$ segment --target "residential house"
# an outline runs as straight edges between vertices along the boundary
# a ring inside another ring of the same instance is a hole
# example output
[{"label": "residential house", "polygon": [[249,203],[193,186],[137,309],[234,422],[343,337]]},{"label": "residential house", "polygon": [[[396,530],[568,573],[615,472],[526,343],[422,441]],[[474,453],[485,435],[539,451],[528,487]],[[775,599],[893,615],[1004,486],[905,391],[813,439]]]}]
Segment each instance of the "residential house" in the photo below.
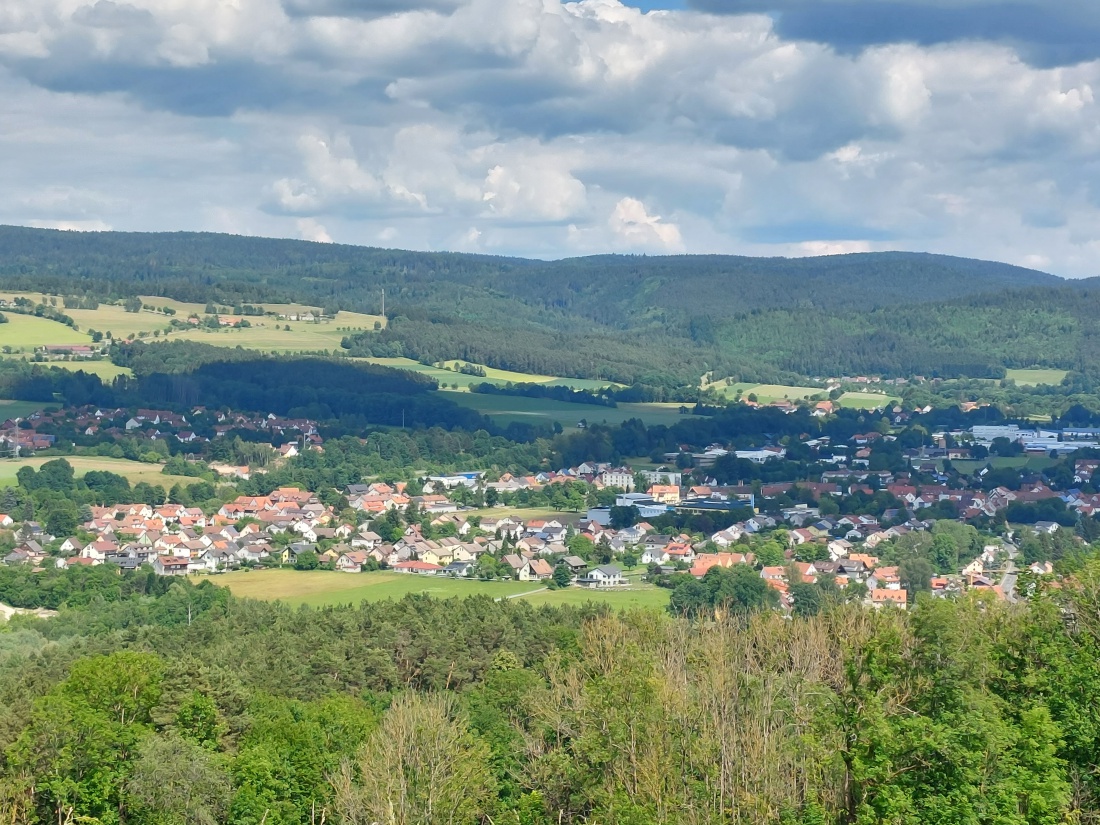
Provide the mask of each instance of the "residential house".
[{"label": "residential house", "polygon": [[603,588],[619,586],[625,584],[622,570],[616,565],[604,565],[592,569],[577,579],[577,584],[582,587],[597,588]]},{"label": "residential house", "polygon": [[189,571],[190,559],[184,559],[173,556],[162,556],[158,555],[153,562],[153,568],[155,573],[164,576],[185,576]]}]

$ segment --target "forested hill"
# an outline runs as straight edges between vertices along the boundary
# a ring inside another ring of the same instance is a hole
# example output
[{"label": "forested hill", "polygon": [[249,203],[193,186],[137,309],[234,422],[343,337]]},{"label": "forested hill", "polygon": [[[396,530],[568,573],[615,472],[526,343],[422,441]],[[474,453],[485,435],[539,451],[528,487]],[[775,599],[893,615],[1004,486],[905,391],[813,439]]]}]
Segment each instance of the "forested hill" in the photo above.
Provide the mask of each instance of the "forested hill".
[{"label": "forested hill", "polygon": [[658,308],[687,316],[792,306],[843,307],[856,302],[866,308],[931,302],[1010,288],[1061,284],[1056,276],[999,263],[917,253],[870,253],[795,259],[709,255],[656,257],[611,255],[567,259],[549,262],[456,253],[417,252],[207,233],[74,232],[0,226],[0,274],[7,286],[62,291],[95,286],[101,294],[140,292],[202,302],[219,297],[231,302],[293,300],[360,310],[377,310],[382,287],[396,312],[403,304],[450,307],[455,292],[473,291],[487,298],[508,296],[529,305],[552,307],[614,323]]},{"label": "forested hill", "polygon": [[793,259],[722,256],[597,256],[549,262],[466,254],[413,252],[205,233],[83,233],[0,226],[0,287],[118,299],[138,295],[229,305],[293,302],[340,310],[378,312],[384,288],[389,329],[350,336],[343,344],[349,355],[385,357],[404,356],[427,362],[454,358],[519,372],[665,386],[694,385],[703,373],[769,382],[811,375],[854,373],[1000,376],[1005,366],[1041,366],[1079,370],[1092,361],[1100,341],[1100,293],[1095,282],[1068,282],[1048,274],[997,263],[926,254],[892,252]]}]

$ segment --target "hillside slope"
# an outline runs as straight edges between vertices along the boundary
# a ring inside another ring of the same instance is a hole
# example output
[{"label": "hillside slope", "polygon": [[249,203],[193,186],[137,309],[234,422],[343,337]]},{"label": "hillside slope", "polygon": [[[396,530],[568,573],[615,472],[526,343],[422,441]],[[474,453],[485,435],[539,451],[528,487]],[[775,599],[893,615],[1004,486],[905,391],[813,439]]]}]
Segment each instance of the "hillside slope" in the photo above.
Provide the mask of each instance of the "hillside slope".
[{"label": "hillside slope", "polygon": [[457,358],[523,372],[667,385],[693,382],[704,371],[764,380],[790,375],[847,372],[996,374],[1004,365],[1078,368],[1094,337],[1094,303],[1089,289],[1040,272],[1002,264],[937,255],[893,252],[792,259],[725,256],[597,256],[549,262],[454,253],[426,253],[202,233],[81,233],[0,226],[0,287],[119,297],[136,294],[225,303],[287,301],[376,313],[385,289],[389,330],[348,336],[344,348],[356,355],[405,356],[431,361]]}]

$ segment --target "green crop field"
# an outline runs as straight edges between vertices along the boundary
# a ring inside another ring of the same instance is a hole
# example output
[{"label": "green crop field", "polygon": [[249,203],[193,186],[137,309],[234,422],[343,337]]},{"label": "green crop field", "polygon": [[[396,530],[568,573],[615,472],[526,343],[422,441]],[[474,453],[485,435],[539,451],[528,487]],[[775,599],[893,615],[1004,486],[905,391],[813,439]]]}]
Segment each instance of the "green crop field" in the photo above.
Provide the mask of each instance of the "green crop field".
[{"label": "green crop field", "polygon": [[1056,386],[1060,385],[1068,373],[1064,370],[1048,369],[1008,369],[1005,377],[1012,380],[1019,386],[1036,386],[1042,384]]},{"label": "green crop field", "polygon": [[786,399],[793,401],[800,399],[808,399],[816,396],[827,397],[828,393],[824,388],[805,387],[785,385],[762,384],[751,387],[742,393],[746,398],[750,393],[756,395],[759,402],[764,403]]},{"label": "green crop field", "polygon": [[446,396],[458,403],[490,416],[499,423],[506,424],[513,422],[532,423],[558,421],[564,429],[573,428],[583,419],[590,424],[599,423],[618,424],[633,418],[638,418],[650,425],[661,424],[672,425],[689,416],[681,415],[679,410],[682,405],[653,403],[623,404],[613,407],[563,402],[547,399],[456,392],[448,391]]},{"label": "green crop field", "polygon": [[49,345],[80,344],[91,344],[90,336],[77,331],[59,322],[37,317],[8,312],[3,314],[9,319],[7,323],[0,324],[0,347],[8,347],[12,353],[31,353],[37,347]]},{"label": "green crop field", "polygon": [[39,410],[50,408],[55,408],[59,405],[39,402],[0,399],[0,420],[5,420],[9,418],[23,418]]},{"label": "green crop field", "polygon": [[0,459],[0,487],[16,485],[16,475],[20,468],[27,466],[37,468],[46,462],[62,458],[73,466],[76,476],[80,477],[92,470],[112,472],[125,477],[133,484],[144,482],[154,485],[160,485],[167,490],[177,483],[185,485],[196,483],[202,479],[181,476],[167,475],[161,472],[160,465],[150,464],[122,459],[94,456],[58,456],[13,459]]},{"label": "green crop field", "polygon": [[407,358],[377,358],[354,359],[389,367],[408,370],[430,376],[438,381],[440,386],[455,389],[455,383],[459,391],[466,391],[471,384],[489,383],[504,385],[508,383],[533,383],[551,386],[568,386],[574,389],[598,390],[610,386],[619,386],[610,382],[587,379],[562,378],[544,375],[522,373],[497,369],[479,364],[486,373],[484,377],[464,374],[458,371],[458,366],[466,362],[450,360],[429,366]]},{"label": "green crop field", "polygon": [[891,406],[897,403],[900,399],[896,396],[871,392],[846,392],[840,398],[838,402],[842,407],[856,409],[873,409]]},{"label": "green crop field", "polygon": [[273,326],[256,326],[246,329],[193,329],[172,334],[168,340],[188,340],[221,347],[239,347],[268,352],[289,352],[339,349],[344,333],[320,327],[308,330],[301,329],[308,325],[291,322],[291,331]]},{"label": "green crop field", "polygon": [[523,598],[539,604],[582,604],[589,601],[604,602],[621,607],[667,605],[669,591],[642,584],[612,592],[568,588],[560,591],[544,590],[540,582],[494,582],[403,574],[383,571],[357,574],[349,574],[327,571],[298,571],[283,569],[233,572],[212,577],[212,581],[228,588],[236,596],[268,600],[278,600],[293,606],[307,605],[316,607],[400,598],[410,593],[425,594],[440,598],[486,595],[496,598]]},{"label": "green crop field", "polygon": [[150,335],[157,330],[164,332],[170,328],[171,317],[149,311],[127,312],[122,306],[102,304],[96,309],[63,309],[62,311],[74,319],[82,331],[95,330],[104,333],[110,332],[113,339],[124,339],[138,336],[144,332]]},{"label": "green crop field", "polygon": [[953,460],[950,464],[957,470],[962,473],[970,474],[988,465],[996,469],[1008,468],[1017,469],[1025,469],[1039,471],[1049,468],[1058,462],[1048,456],[1015,456],[1009,457],[991,456],[984,460],[965,459]]},{"label": "green crop field", "polygon": [[747,399],[750,394],[754,395],[761,404],[785,399],[793,401],[816,396],[827,397],[827,390],[823,388],[805,387],[787,385],[757,384],[742,382],[730,382],[727,378],[710,384],[704,384],[704,388],[713,389],[732,400],[738,397],[738,392],[742,398]]},{"label": "green crop field", "polygon": [[648,584],[640,583],[625,588],[612,590],[591,590],[586,588],[572,587],[555,591],[547,590],[521,597],[526,601],[536,604],[563,605],[582,605],[590,602],[605,603],[616,609],[645,608],[667,608],[671,591]]}]

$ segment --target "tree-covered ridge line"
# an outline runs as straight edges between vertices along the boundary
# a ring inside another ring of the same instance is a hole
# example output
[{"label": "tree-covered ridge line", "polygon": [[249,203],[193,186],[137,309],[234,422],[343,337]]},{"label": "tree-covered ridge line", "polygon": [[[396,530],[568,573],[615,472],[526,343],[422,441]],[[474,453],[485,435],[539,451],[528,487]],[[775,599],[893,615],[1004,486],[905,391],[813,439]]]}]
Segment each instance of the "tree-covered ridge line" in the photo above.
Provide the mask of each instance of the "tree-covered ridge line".
[{"label": "tree-covered ridge line", "polygon": [[[1072,337],[1047,352],[1031,340],[1050,331],[1039,328],[1026,336],[1026,352],[1002,352],[1012,342],[987,345],[955,332],[951,309],[968,301],[1036,287],[1054,296],[1079,289],[1051,276],[1000,264],[929,255],[882,253],[788,260],[708,256],[635,257],[601,256],[546,262],[444,253],[416,253],[209,234],[71,233],[0,227],[0,281],[12,287],[121,298],[152,294],[193,301],[233,304],[291,301],[369,312],[379,311],[384,288],[393,328],[376,337],[369,333],[349,337],[346,344],[353,355],[406,356],[427,362],[461,359],[517,371],[661,386],[694,386],[702,372],[779,382],[797,375],[874,372],[894,374],[997,375],[1004,363],[1032,362],[1061,366],[1077,346]],[[931,330],[919,327],[924,315],[932,318]],[[825,342],[829,361],[816,357]]]},{"label": "tree-covered ridge line", "polygon": [[[694,825],[925,822],[1005,822],[1040,825],[1089,820],[1100,788],[1093,768],[1100,735],[1091,710],[1099,698],[1100,584],[1096,562],[1090,562],[1065,589],[1038,588],[1019,606],[1000,605],[978,598],[921,600],[913,611],[870,611],[836,603],[812,617],[786,620],[769,611],[730,615],[721,608],[693,623],[645,611],[617,616],[597,608],[546,608],[480,597],[442,602],[423,597],[349,607],[298,610],[234,598],[219,587],[86,570],[38,575],[65,581],[74,598],[54,619],[15,618],[0,636],[0,780],[0,810],[14,822],[91,821],[102,823],[370,823],[687,823]],[[33,585],[27,575],[0,570],[0,593]]]}]

